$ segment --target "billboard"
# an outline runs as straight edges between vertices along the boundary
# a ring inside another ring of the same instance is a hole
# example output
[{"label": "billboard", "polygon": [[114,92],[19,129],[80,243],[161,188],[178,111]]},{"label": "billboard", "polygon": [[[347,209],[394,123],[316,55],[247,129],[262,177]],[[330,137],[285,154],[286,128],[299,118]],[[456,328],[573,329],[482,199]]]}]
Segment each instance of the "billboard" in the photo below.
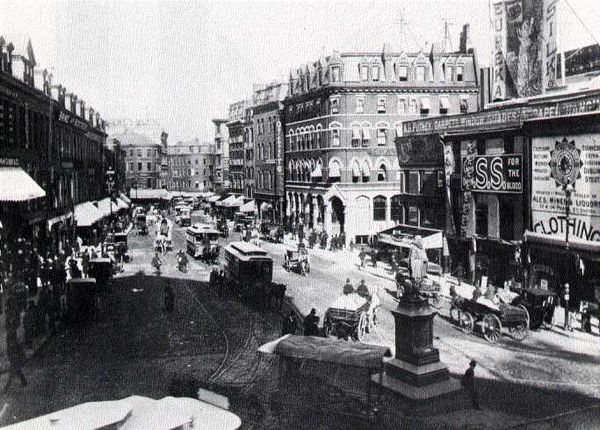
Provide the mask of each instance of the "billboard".
[{"label": "billboard", "polygon": [[[471,178],[469,185],[472,192],[507,193],[521,193],[523,189],[522,172],[522,154],[503,154],[501,155],[476,155],[472,162],[473,166],[470,174]],[[463,172],[469,169],[467,157],[463,157]],[[466,178],[463,174],[463,189],[465,189]]]},{"label": "billboard", "polygon": [[501,100],[519,97],[527,97],[540,94],[543,90],[556,86],[556,8],[557,0],[504,0],[493,4],[494,48],[494,72],[492,86],[492,100]]},{"label": "billboard", "polygon": [[[532,228],[534,232],[566,241],[566,232],[568,228],[570,241],[587,242],[600,242],[600,134],[584,134],[581,135],[532,138],[532,181],[531,200]],[[573,185],[568,223],[566,217],[567,201],[563,186]]]}]

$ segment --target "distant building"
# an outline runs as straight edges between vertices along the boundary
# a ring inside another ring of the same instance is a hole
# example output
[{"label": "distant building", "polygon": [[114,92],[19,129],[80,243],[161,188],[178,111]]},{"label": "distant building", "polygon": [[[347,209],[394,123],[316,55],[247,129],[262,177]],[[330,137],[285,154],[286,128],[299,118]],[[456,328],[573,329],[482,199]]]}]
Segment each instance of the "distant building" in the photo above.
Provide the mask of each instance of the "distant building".
[{"label": "distant building", "polygon": [[214,187],[216,192],[221,192],[226,190],[230,187],[229,174],[229,139],[228,128],[224,125],[229,121],[226,119],[213,119],[212,121],[215,126],[214,144],[215,150]]},{"label": "distant building", "polygon": [[[243,194],[245,185],[244,182],[244,160],[245,156],[244,141],[244,129],[246,125],[246,110],[250,104],[247,100],[243,100],[230,105],[229,114],[227,125],[229,137],[229,169],[230,191],[234,193]],[[247,137],[252,140],[252,135]]]},{"label": "distant building", "polygon": [[415,227],[442,228],[444,224],[443,183],[437,180],[443,172],[428,165],[411,162],[394,142],[402,133],[402,122],[411,119],[474,112],[480,107],[474,51],[445,53],[435,47],[415,53],[393,52],[386,47],[380,52],[363,52],[335,53],[291,70],[289,81],[289,96],[285,100],[285,137],[286,209],[288,219],[293,222],[303,220],[306,225],[335,234],[343,232],[356,243],[367,243],[369,237],[385,229],[406,223]]},{"label": "distant building", "polygon": [[289,84],[274,82],[268,85],[256,89],[253,96],[253,109],[252,127],[254,139],[254,146],[253,150],[254,156],[252,169],[254,177],[254,196],[259,214],[262,219],[283,222],[285,214],[285,206],[284,189],[285,185],[283,159],[284,161],[283,101],[287,94]]},{"label": "distant building", "polygon": [[167,153],[169,176],[169,180],[167,184],[167,189],[171,191],[211,191],[215,189],[215,167],[218,155],[215,144],[210,142],[201,142],[197,139],[189,141],[176,143],[167,147]]}]

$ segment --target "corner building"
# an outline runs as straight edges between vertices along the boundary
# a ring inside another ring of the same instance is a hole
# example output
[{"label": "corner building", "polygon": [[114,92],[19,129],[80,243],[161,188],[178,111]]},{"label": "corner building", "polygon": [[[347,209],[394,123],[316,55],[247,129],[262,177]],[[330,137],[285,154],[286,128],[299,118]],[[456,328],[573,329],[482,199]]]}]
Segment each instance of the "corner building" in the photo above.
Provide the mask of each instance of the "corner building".
[{"label": "corner building", "polygon": [[[330,235],[344,232],[348,241],[352,239],[356,243],[366,243],[371,235],[400,224],[411,224],[415,227],[444,228],[444,194],[435,190],[444,188],[436,178],[443,173],[428,165],[411,165],[411,171],[400,163],[396,140],[402,133],[402,121],[413,119],[478,111],[479,95],[474,52],[461,47],[461,52],[443,53],[434,46],[429,52],[391,52],[385,48],[382,52],[363,52],[335,53],[291,71],[289,82],[289,95],[284,101],[285,131],[286,217],[293,224],[302,219],[306,226],[324,230]],[[425,182],[434,177],[435,199],[425,193],[431,187]]]}]

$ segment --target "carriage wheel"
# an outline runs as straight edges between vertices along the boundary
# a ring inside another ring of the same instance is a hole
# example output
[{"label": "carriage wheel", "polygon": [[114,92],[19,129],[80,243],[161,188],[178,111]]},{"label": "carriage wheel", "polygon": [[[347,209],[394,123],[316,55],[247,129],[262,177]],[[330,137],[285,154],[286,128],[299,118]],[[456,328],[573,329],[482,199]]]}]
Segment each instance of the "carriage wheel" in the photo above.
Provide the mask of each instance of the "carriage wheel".
[{"label": "carriage wheel", "polygon": [[529,313],[527,309],[524,305],[519,305],[518,307],[524,310],[526,314],[526,328],[529,329],[530,327],[530,317]]},{"label": "carriage wheel", "polygon": [[360,317],[356,331],[357,334],[356,339],[358,341],[362,341],[367,330],[368,322],[368,318],[366,312],[362,312]]},{"label": "carriage wheel", "polygon": [[472,332],[474,328],[474,319],[472,315],[468,312],[459,310],[458,313],[458,319],[459,325],[462,331],[467,334],[472,333]]},{"label": "carriage wheel", "polygon": [[499,339],[501,335],[502,326],[500,320],[496,315],[492,314],[485,314],[482,320],[482,332],[484,337],[488,342],[493,343]]},{"label": "carriage wheel", "polygon": [[453,304],[452,304],[449,311],[450,317],[453,323],[459,324],[460,320],[460,310]]},{"label": "carriage wheel", "polygon": [[519,325],[512,328],[511,329],[511,334],[516,340],[521,341],[525,339],[528,335],[529,331],[528,325],[528,321],[527,323],[523,323]]}]

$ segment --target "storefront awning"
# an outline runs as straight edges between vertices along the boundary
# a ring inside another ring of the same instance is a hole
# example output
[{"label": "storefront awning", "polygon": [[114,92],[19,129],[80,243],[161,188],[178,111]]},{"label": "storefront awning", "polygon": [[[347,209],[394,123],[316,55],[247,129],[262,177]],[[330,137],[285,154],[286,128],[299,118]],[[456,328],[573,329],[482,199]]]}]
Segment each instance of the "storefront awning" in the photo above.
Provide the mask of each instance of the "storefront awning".
[{"label": "storefront awning", "polygon": [[557,254],[569,253],[569,252],[582,254],[581,257],[590,259],[595,261],[600,260],[600,242],[582,241],[575,237],[570,237],[568,247],[566,245],[565,239],[534,232],[526,231],[524,234],[524,241],[531,244],[546,246],[556,251]]},{"label": "storefront awning", "polygon": [[423,247],[426,249],[439,249],[443,248],[443,234],[441,230],[418,227],[401,224],[395,227],[382,231],[378,236],[378,240],[384,243],[401,247],[412,244],[414,238],[418,235],[422,237]]},{"label": "storefront awning", "polygon": [[248,213],[250,212],[254,212],[256,211],[256,207],[255,200],[250,200],[250,201],[240,206],[239,211]]},{"label": "storefront awning", "polygon": [[211,197],[210,197],[206,200],[211,203],[216,202],[222,197],[218,195],[216,195]]},{"label": "storefront awning", "polygon": [[48,231],[51,231],[52,227],[56,224],[67,221],[68,219],[72,218],[73,214],[72,212],[68,212],[68,213],[51,218],[47,220],[47,225]]},{"label": "storefront awning", "polygon": [[450,100],[446,97],[441,97],[440,100],[440,109],[443,109],[448,110],[450,106],[449,101]]},{"label": "storefront awning", "polygon": [[232,195],[230,195],[224,199],[217,202],[216,205],[219,206],[229,206],[230,202],[236,200],[236,196]]},{"label": "storefront awning", "polygon": [[104,198],[96,203],[97,209],[102,213],[104,217],[111,215],[111,213],[116,213],[118,210],[117,204],[113,202],[112,202],[110,198]]},{"label": "storefront awning", "polygon": [[166,197],[168,198],[169,194],[167,190],[163,189],[135,189],[130,192],[130,196],[131,200],[160,200]]},{"label": "storefront awning", "polygon": [[131,201],[129,197],[122,193],[120,193],[119,198],[123,201],[128,205],[131,205]]},{"label": "storefront awning", "polygon": [[19,167],[0,167],[0,201],[5,202],[21,202],[43,197],[45,197],[46,193],[24,170]]},{"label": "storefront awning", "polygon": [[423,110],[430,110],[430,101],[428,97],[424,97],[420,99],[420,108]]},{"label": "storefront awning", "polygon": [[222,206],[229,207],[235,207],[242,206],[244,203],[243,197],[241,196],[235,197],[231,196],[229,196],[234,198],[228,201]]},{"label": "storefront awning", "polygon": [[98,210],[99,209],[90,202],[85,202],[75,206],[75,219],[78,227],[87,227],[91,226],[98,221],[103,218],[102,212]]},{"label": "storefront awning", "polygon": [[116,201],[116,203],[118,210],[127,209],[128,209],[129,205],[119,198],[117,198]]}]

